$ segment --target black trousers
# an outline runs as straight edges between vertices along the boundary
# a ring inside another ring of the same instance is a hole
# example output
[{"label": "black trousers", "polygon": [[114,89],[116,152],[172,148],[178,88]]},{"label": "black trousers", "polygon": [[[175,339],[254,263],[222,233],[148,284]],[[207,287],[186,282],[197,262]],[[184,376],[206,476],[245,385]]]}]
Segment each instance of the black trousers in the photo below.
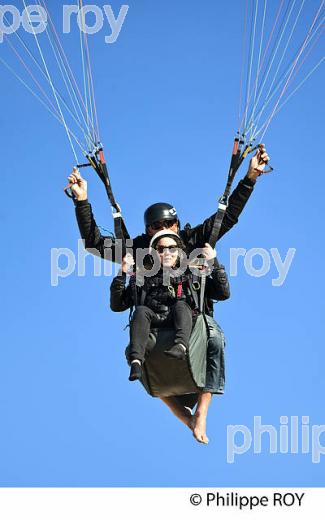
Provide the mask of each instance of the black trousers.
[{"label": "black trousers", "polygon": [[146,346],[149,338],[150,328],[168,322],[175,328],[175,343],[182,343],[187,349],[189,345],[189,341],[192,329],[192,311],[188,304],[184,301],[180,300],[175,303],[170,309],[168,316],[164,321],[160,319],[155,312],[146,306],[138,306],[134,313],[130,328],[130,351],[129,353],[131,361],[137,359],[143,362],[144,360]]}]

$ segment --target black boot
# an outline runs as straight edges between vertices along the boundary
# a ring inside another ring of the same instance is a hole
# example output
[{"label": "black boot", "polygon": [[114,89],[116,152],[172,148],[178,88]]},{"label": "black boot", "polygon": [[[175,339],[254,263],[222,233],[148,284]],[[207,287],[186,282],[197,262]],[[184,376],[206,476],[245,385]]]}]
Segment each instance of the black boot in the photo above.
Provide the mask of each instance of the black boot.
[{"label": "black boot", "polygon": [[129,381],[133,381],[138,380],[141,378],[142,374],[142,366],[140,363],[136,362],[132,362],[131,365],[130,373],[129,377]]},{"label": "black boot", "polygon": [[187,350],[186,347],[181,344],[175,344],[170,348],[164,351],[164,354],[169,357],[180,360],[185,360],[186,358],[186,354]]}]

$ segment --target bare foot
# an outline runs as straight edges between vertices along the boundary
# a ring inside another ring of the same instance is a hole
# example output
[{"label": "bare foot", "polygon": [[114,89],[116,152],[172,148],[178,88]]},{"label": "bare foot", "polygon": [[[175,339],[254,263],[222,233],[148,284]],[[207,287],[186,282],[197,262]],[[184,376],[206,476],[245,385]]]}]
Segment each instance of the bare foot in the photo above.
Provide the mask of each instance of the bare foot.
[{"label": "bare foot", "polygon": [[193,431],[193,435],[197,441],[204,444],[208,444],[209,440],[206,434],[206,415],[203,415],[197,412],[196,412],[194,416],[192,416],[192,422],[193,426],[192,431]]},{"label": "bare foot", "polygon": [[179,420],[193,431],[193,426],[194,428],[193,421],[194,417],[192,414],[191,408],[182,405],[178,402],[172,397],[161,397],[160,399],[167,405],[172,412]]},{"label": "bare foot", "polygon": [[194,417],[190,408],[184,406],[183,409],[183,418],[181,419],[184,424],[189,427],[191,431],[193,431],[194,423]]}]

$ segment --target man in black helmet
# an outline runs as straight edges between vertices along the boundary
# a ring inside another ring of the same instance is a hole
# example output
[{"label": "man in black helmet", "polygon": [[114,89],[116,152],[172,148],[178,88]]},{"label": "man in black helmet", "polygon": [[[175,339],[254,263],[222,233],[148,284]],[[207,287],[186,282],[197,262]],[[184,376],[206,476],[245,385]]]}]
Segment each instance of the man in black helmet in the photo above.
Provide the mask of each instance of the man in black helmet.
[{"label": "man in black helmet", "polygon": [[[189,253],[196,248],[204,248],[210,237],[215,218],[215,213],[201,224],[193,228],[188,225],[181,229],[179,219],[175,208],[167,203],[157,203],[146,209],[145,216],[145,233],[134,238],[132,247],[135,259],[137,249],[145,249],[149,247],[150,239],[157,231],[168,228],[179,234]],[[115,243],[111,241],[109,237],[102,235],[95,221],[90,203],[87,197],[87,182],[83,179],[78,171],[74,171],[68,178],[72,191],[76,198],[76,215],[81,236],[84,240],[86,249],[103,258],[110,258],[105,251],[108,246],[112,255],[111,259],[115,261]],[[260,145],[256,153],[250,162],[248,171],[244,179],[240,181],[230,196],[228,206],[221,227],[218,238],[219,239],[235,225],[253,190],[257,177],[261,175],[269,159],[264,145]],[[122,256],[116,255],[117,260]]]}]

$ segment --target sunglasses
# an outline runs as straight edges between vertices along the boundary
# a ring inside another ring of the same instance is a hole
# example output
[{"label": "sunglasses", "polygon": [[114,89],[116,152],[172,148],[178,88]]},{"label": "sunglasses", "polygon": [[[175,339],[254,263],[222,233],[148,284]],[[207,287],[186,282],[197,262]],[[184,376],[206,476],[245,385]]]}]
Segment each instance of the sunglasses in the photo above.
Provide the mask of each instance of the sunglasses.
[{"label": "sunglasses", "polygon": [[173,225],[177,223],[177,220],[175,219],[171,219],[173,220],[163,220],[155,222],[152,225],[151,223],[151,228],[155,230],[159,230],[163,228],[169,228],[173,226]]},{"label": "sunglasses", "polygon": [[172,245],[170,246],[164,246],[160,245],[159,247],[158,245],[156,250],[157,250],[159,254],[163,254],[165,251],[169,251],[172,254],[176,254],[177,252],[177,246]]}]

